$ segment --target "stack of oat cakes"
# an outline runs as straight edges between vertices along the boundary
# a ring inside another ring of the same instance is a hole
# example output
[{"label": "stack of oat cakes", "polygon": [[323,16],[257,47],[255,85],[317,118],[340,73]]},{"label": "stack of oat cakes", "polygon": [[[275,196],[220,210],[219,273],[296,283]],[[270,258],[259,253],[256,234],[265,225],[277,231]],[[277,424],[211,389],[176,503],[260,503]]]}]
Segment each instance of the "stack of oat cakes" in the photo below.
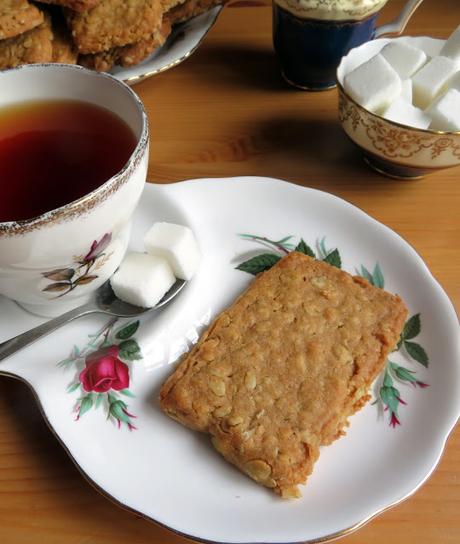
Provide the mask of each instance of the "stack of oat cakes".
[{"label": "stack of oat cakes", "polygon": [[53,62],[77,63],[101,71],[110,70],[114,65],[131,66],[139,63],[164,43],[174,24],[187,20],[222,2],[221,0],[44,0],[37,2],[26,0],[0,0],[0,69],[12,68],[22,64]]}]

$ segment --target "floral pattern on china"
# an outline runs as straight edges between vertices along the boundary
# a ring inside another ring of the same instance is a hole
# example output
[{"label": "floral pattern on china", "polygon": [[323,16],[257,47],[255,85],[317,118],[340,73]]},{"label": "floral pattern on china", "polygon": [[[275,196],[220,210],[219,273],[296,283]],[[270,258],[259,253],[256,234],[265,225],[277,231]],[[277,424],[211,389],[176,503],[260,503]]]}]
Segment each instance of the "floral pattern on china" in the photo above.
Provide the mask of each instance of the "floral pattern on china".
[{"label": "floral pattern on china", "polygon": [[[135,336],[140,324],[137,320],[115,329],[118,319],[112,319],[100,330],[89,337],[89,342],[82,349],[74,346],[68,358],[57,364],[66,369],[72,368],[76,369],[76,376],[67,388],[68,393],[80,392],[74,408],[76,422],[91,409],[97,409],[102,406],[109,420],[115,422],[120,429],[123,423],[130,430],[136,429],[132,421],[136,416],[128,411],[128,406],[123,397],[135,397],[130,388],[132,363],[142,358],[141,351]],[[421,314],[415,314],[407,320],[394,352],[405,359],[405,365],[387,359],[385,368],[376,384],[376,397],[373,403],[389,416],[389,424],[394,428],[401,424],[399,409],[407,404],[397,387],[398,384],[423,389],[429,385],[416,376],[416,370],[406,365],[415,362],[428,368],[429,358],[424,348],[414,340],[421,332]],[[236,269],[254,275],[269,269],[285,255],[294,250],[341,268],[342,260],[338,249],[327,249],[324,238],[316,240],[316,252],[301,238],[296,245],[291,241],[294,236],[288,236],[276,241],[263,236],[248,234],[240,234],[241,238],[269,248],[270,252],[261,253],[239,264]],[[367,279],[374,286],[384,288],[385,281],[380,265],[376,263],[372,272],[362,265],[356,273]],[[91,255],[96,258],[101,255],[103,244],[93,245]]]},{"label": "floral pattern on china", "polygon": [[89,337],[89,341],[82,349],[74,346],[68,358],[61,361],[57,365],[67,370],[74,369],[77,373],[67,389],[67,393],[80,393],[74,408],[76,422],[89,411],[101,407],[106,414],[106,418],[117,424],[119,429],[123,423],[130,430],[136,429],[132,421],[136,416],[128,411],[128,406],[123,398],[135,396],[130,390],[132,368],[130,366],[137,360],[141,359],[141,351],[135,335],[139,327],[139,321],[134,321],[117,328],[118,318],[111,320],[100,330]]},{"label": "floral pattern on china", "polygon": [[41,290],[45,292],[60,293],[54,298],[59,298],[69,293],[78,287],[88,284],[98,278],[98,274],[93,273],[103,266],[113,253],[104,253],[112,239],[111,233],[106,233],[99,241],[95,239],[86,255],[78,256],[74,256],[74,266],[67,267],[56,269],[42,273],[42,277],[53,281]]}]

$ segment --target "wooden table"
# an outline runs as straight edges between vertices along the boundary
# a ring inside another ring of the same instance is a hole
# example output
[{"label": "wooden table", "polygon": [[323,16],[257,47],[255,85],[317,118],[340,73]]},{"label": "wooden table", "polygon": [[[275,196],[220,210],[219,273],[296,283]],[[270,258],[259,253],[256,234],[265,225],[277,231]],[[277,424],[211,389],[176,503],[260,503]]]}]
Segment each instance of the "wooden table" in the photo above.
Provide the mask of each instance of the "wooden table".
[{"label": "wooden table", "polygon": [[[251,0],[226,8],[198,51],[179,67],[135,86],[150,115],[152,143],[148,180],[164,184],[188,178],[245,175],[260,175],[278,177],[333,193],[353,203],[401,234],[421,255],[460,310],[460,197],[460,168],[433,174],[424,180],[412,182],[393,181],[370,171],[342,132],[337,121],[337,92],[301,93],[286,87],[279,75],[271,44],[271,11],[268,3],[256,3]],[[31,394],[22,383],[0,378],[0,543],[5,544],[139,544],[144,543],[185,544],[186,540],[117,508],[85,482],[43,422]],[[345,538],[346,543],[460,543],[460,430],[458,426],[452,434],[441,462],[429,482],[410,499],[380,516],[359,531]],[[460,21],[459,0],[426,0],[410,22],[406,33],[446,37]],[[403,4],[403,0],[391,0],[384,11],[384,19],[392,18]]]}]

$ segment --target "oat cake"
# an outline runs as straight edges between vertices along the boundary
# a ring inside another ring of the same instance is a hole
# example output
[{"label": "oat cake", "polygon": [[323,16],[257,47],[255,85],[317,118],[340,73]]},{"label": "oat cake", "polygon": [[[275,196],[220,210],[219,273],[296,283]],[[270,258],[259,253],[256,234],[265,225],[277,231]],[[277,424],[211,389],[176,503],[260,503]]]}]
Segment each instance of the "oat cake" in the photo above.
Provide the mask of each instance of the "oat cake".
[{"label": "oat cake", "polygon": [[133,44],[129,44],[125,46],[113,48],[109,50],[94,54],[82,55],[79,58],[79,63],[84,66],[99,71],[108,71],[115,65],[120,65],[124,67],[132,66],[139,63],[164,44],[171,31],[171,26],[168,21],[164,21],[159,29],[157,29],[149,36]]},{"label": "oat cake", "polygon": [[399,297],[371,285],[365,280],[294,251],[279,261],[274,267],[258,276],[233,305],[221,313],[164,384],[160,393],[160,405],[166,413],[189,428],[210,434],[213,445],[229,461],[256,481],[286,498],[300,496],[297,485],[305,482],[319,454],[319,447],[330,443],[344,434],[348,417],[364,406],[369,398],[369,387],[384,366],[386,358],[398,340],[407,315],[407,309]]},{"label": "oat cake", "polygon": [[53,39],[50,18],[46,17],[44,22],[36,28],[12,38],[0,41],[0,69],[4,69],[13,68],[22,64],[49,62],[52,60],[53,48],[52,43]]},{"label": "oat cake", "polygon": [[188,20],[207,11],[216,6],[224,4],[226,0],[186,0],[185,2],[178,5],[169,10],[165,15],[170,21],[174,25]]},{"label": "oat cake", "polygon": [[159,28],[161,25],[164,8],[159,0],[103,0],[91,10],[78,13],[66,9],[66,18],[71,31],[72,37],[79,52],[83,54],[97,53],[121,46],[134,43],[152,34],[152,29]]},{"label": "oat cake", "polygon": [[14,37],[34,28],[43,23],[44,19],[44,15],[42,11],[26,0],[0,0],[0,40]]}]

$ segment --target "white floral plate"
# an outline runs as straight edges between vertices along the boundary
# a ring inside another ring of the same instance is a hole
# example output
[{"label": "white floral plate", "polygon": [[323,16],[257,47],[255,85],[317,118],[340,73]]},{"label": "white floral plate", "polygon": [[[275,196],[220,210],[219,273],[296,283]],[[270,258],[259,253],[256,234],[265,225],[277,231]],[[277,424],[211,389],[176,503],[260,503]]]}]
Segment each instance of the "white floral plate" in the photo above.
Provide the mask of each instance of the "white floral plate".
[{"label": "white floral plate", "polygon": [[[155,219],[188,224],[197,235],[204,256],[199,273],[170,307],[140,322],[109,322],[103,316],[82,318],[0,364],[1,374],[18,377],[32,386],[48,423],[84,475],[108,497],[127,508],[183,534],[199,540],[230,543],[314,542],[347,534],[387,508],[410,496],[430,475],[439,460],[447,438],[460,413],[460,356],[458,321],[452,304],[416,252],[399,236],[347,202],[326,193],[267,178],[240,178],[213,180],[198,180],[169,185],[147,185],[134,220],[131,248],[142,249],[141,236]],[[173,369],[172,363],[196,338],[205,325],[249,284],[251,275],[234,267],[256,270],[276,256],[248,261],[261,253],[278,253],[274,245],[243,234],[274,239],[281,253],[303,242],[300,249],[314,253],[351,272],[357,271],[404,298],[413,316],[405,330],[404,347],[391,355],[392,364],[375,387],[381,401],[370,404],[352,418],[347,436],[324,448],[300,500],[282,500],[238,472],[214,451],[206,437],[184,428],[160,412],[157,399],[160,386]],[[38,324],[41,320],[26,313],[9,300],[0,300],[0,341]],[[103,344],[107,347],[104,359],[87,356]]]},{"label": "white floral plate", "polygon": [[129,68],[115,67],[109,72],[115,77],[130,85],[132,85],[176,66],[188,58],[197,48],[201,43],[210,29],[214,24],[223,6],[216,6],[208,11],[174,27],[173,31],[167,39],[164,45],[157,50],[145,60],[138,64]]}]

